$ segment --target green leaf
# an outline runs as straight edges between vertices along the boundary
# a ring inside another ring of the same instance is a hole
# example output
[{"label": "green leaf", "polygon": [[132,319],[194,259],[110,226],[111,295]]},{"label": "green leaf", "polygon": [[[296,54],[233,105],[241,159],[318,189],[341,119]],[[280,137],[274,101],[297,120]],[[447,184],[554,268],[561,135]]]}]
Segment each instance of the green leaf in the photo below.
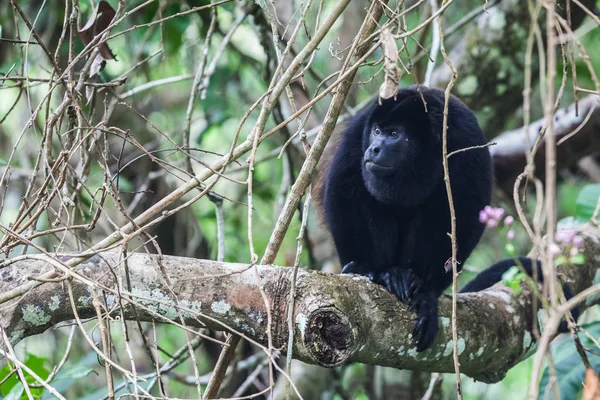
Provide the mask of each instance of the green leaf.
[{"label": "green leaf", "polygon": [[4,166],[8,165],[7,161],[3,159],[0,159],[0,166]]},{"label": "green leaf", "polygon": [[586,221],[590,219],[597,205],[598,201],[600,197],[600,184],[591,184],[583,187],[577,199],[576,206],[576,218],[582,220]]},{"label": "green leaf", "polygon": [[562,265],[567,263],[567,258],[563,255],[559,255],[555,260],[555,265],[558,266]]},{"label": "green leaf", "polygon": [[515,279],[519,272],[519,268],[515,265],[514,265],[508,269],[502,276],[502,281],[505,285],[509,284]]},{"label": "green leaf", "polygon": [[502,283],[511,289],[517,294],[521,293],[521,288],[520,283],[525,277],[525,276],[516,265],[514,265],[506,271],[502,276]]},{"label": "green leaf", "polygon": [[57,375],[54,380],[54,381],[62,379],[80,379],[86,377],[91,374],[95,372],[93,368],[82,368],[80,365],[73,368],[66,370],[61,370]]},{"label": "green leaf", "polygon": [[[582,385],[585,375],[585,368],[571,338],[568,337],[552,346],[552,350],[556,371],[557,380],[562,400],[575,400],[579,398],[582,389]],[[539,399],[544,399],[545,394],[550,380],[550,376],[548,368],[546,368],[540,381],[539,390]],[[600,337],[600,322],[595,322],[584,327],[592,337]],[[591,353],[587,353],[588,358],[593,369],[597,372],[600,368],[600,356]],[[594,347],[590,339],[583,334],[579,334],[580,339],[584,347]]]},{"label": "green leaf", "polygon": [[24,394],[24,387],[19,381],[18,385],[15,385],[6,396],[3,400],[19,400]]},{"label": "green leaf", "polygon": [[10,374],[11,370],[10,365],[6,365],[0,369],[0,381],[3,381],[3,383],[0,387],[0,395],[8,395],[17,384],[19,382],[15,373],[9,379],[3,380]]},{"label": "green leaf", "polygon": [[[36,356],[28,352],[26,355],[24,364],[42,379],[46,379],[50,372],[49,363],[47,359]],[[15,373],[0,386],[0,394],[6,395],[5,399],[19,399],[23,392],[23,386]],[[0,369],[0,381],[10,373],[10,367],[7,365]],[[28,383],[38,383],[37,380],[25,371],[23,371],[25,378]],[[41,397],[45,389],[30,389],[35,398]]]},{"label": "green leaf", "polygon": [[[85,366],[85,360],[80,360],[76,365],[68,369],[62,369],[52,381],[51,384],[58,392],[63,393],[67,392],[72,387],[80,387],[82,380],[91,374],[99,375],[94,369]],[[46,391],[44,394],[43,400],[55,399],[57,397]]]},{"label": "green leaf", "polygon": [[[559,388],[562,400],[575,400],[579,398],[585,374],[585,367],[582,362],[580,356],[573,349],[573,353],[559,363],[556,363],[556,372],[558,379],[557,381]],[[549,382],[549,375],[547,367],[540,382],[540,394],[539,399],[543,399],[546,388]],[[600,366],[600,357],[588,352],[587,354],[593,369],[597,371]]]},{"label": "green leaf", "polygon": [[558,221],[557,226],[557,230],[574,230],[578,228],[582,225],[588,222],[586,221],[588,220],[580,220],[572,216],[568,216]]},{"label": "green leaf", "polygon": [[580,253],[570,258],[570,261],[572,264],[581,265],[585,263],[585,257],[583,253]]}]

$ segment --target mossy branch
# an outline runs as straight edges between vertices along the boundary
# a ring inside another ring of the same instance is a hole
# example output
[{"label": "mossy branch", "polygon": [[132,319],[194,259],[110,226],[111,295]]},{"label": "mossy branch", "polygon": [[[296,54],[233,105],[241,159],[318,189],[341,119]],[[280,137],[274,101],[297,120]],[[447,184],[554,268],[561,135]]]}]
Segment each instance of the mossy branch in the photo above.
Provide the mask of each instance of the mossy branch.
[{"label": "mossy branch", "polygon": [[[131,254],[127,261],[131,290],[119,286],[119,282],[127,282],[121,255],[116,253],[101,253],[66,273],[64,268],[57,268],[59,261],[38,255],[17,257],[0,269],[0,292],[15,290],[29,280],[55,270],[57,279],[43,284],[17,298],[5,302],[0,309],[0,323],[13,343],[44,331],[62,322],[75,318],[66,285],[71,285],[78,318],[95,318],[97,313],[92,303],[94,287],[98,291],[104,312],[130,319],[180,324],[179,315],[184,316],[186,329],[205,327],[217,330],[232,330],[263,347],[267,342],[267,326],[265,304],[259,291],[256,275],[247,265],[165,256],[160,265],[158,255]],[[294,320],[298,331],[295,336],[294,357],[308,363],[331,367],[352,361],[422,371],[453,372],[451,331],[450,327],[451,305],[449,296],[440,300],[440,331],[432,347],[423,353],[417,353],[410,334],[417,317],[381,287],[361,277],[335,275],[302,269],[297,276],[297,296]],[[531,293],[524,287],[518,296],[502,285],[497,285],[485,292],[458,295],[459,353],[462,373],[485,382],[499,381],[511,367],[521,361],[534,342],[530,333]],[[288,336],[286,313],[292,268],[267,265],[258,267],[264,289],[270,300],[273,323],[273,345],[284,352]],[[599,227],[588,225],[580,233],[586,237],[585,253],[588,263],[580,266],[566,266],[562,272],[576,293],[592,286],[600,268],[600,233]],[[172,291],[167,286],[163,273],[167,273]]]}]

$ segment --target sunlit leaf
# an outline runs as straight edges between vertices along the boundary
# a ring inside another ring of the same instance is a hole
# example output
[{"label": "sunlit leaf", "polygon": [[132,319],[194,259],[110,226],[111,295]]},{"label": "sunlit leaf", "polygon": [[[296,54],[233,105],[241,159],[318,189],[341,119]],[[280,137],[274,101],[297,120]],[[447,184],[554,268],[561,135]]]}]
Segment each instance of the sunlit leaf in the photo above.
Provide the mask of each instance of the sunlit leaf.
[{"label": "sunlit leaf", "polygon": [[555,265],[558,266],[565,264],[568,261],[566,257],[562,255],[559,255],[555,260]]},{"label": "sunlit leaf", "polygon": [[591,218],[600,198],[600,184],[591,184],[585,186],[580,192],[577,200],[576,207],[576,218],[587,221]]},{"label": "sunlit leaf", "polygon": [[580,253],[570,258],[570,262],[573,264],[581,265],[585,263],[585,258],[584,254]]},{"label": "sunlit leaf", "polygon": [[[562,400],[574,400],[579,398],[582,392],[583,384],[585,377],[586,369],[579,355],[576,350],[572,339],[568,338],[557,343],[553,346],[552,350],[556,372],[557,380]],[[550,381],[550,374],[548,368],[546,368],[540,381],[539,390],[539,400],[543,399]],[[600,336],[600,323],[596,322],[585,326],[584,327],[591,336],[596,338]],[[586,352],[588,358],[592,367],[596,371],[600,369],[600,356],[592,353]],[[584,347],[596,348],[592,341],[584,334],[579,334],[580,339]]]}]

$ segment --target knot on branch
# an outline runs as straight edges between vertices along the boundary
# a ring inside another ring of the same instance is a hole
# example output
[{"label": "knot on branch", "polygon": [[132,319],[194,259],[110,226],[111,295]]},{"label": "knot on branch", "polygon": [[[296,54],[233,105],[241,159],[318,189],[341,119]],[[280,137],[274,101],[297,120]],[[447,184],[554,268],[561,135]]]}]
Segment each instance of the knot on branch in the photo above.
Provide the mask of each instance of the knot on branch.
[{"label": "knot on branch", "polygon": [[335,367],[347,361],[355,349],[355,336],[354,331],[349,319],[339,309],[332,307],[327,307],[319,309],[310,315],[305,336],[305,344],[308,351],[315,361],[320,365],[326,367]]}]

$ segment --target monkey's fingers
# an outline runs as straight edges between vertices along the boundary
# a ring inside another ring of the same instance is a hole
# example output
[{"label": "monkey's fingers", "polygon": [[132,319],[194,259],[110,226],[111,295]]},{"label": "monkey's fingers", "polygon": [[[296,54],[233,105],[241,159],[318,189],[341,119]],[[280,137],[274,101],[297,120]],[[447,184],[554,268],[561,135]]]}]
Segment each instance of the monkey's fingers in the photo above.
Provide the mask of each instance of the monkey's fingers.
[{"label": "monkey's fingers", "polygon": [[396,267],[392,267],[378,275],[379,280],[380,282],[375,281],[386,287],[388,291],[402,302],[407,303],[410,299],[408,289],[412,275],[410,271],[402,270]]},{"label": "monkey's fingers", "polygon": [[416,343],[418,352],[422,352],[431,346],[438,332],[438,322],[437,318],[438,314],[438,298],[432,293],[425,293],[417,296],[414,301],[417,311],[418,319],[414,329],[413,330],[413,338]]},{"label": "monkey's fingers", "polygon": [[390,279],[394,285],[395,288],[398,293],[397,296],[400,300],[406,303],[412,303],[412,300],[421,289],[423,282],[421,278],[415,275],[411,269],[407,269],[391,268],[389,271]]},{"label": "monkey's fingers", "polygon": [[421,290],[423,286],[423,281],[421,278],[414,276],[410,283],[408,290],[409,296],[411,298],[415,297],[417,293],[419,293]]},{"label": "monkey's fingers", "polygon": [[390,293],[396,297],[402,302],[407,302],[407,293],[405,289],[404,281],[400,275],[396,274],[391,270],[390,270],[380,275],[385,286]]}]

